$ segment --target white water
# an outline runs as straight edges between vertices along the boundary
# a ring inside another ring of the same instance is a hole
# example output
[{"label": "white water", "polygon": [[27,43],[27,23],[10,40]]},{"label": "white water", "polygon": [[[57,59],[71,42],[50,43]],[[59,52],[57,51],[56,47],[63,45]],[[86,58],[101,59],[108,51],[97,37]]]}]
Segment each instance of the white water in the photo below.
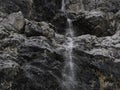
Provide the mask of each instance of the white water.
[{"label": "white water", "polygon": [[80,0],[81,6],[81,10],[84,11],[85,10],[83,2],[83,0]]},{"label": "white water", "polygon": [[[63,76],[62,85],[62,90],[77,90],[75,89],[77,84],[77,83],[75,79],[75,70],[74,69],[75,65],[74,67],[73,56],[73,51],[74,43],[73,38],[74,36],[72,23],[71,19],[67,17],[67,14],[66,16],[67,20],[68,28],[66,30],[66,40],[64,46],[66,50],[65,53],[65,61],[66,59],[65,64],[62,75]],[[65,1],[63,0],[62,1],[61,11],[65,14],[66,14],[65,5]]]},{"label": "white water", "polygon": [[65,0],[62,0],[62,4],[61,11],[64,12],[65,10]]},{"label": "white water", "polygon": [[68,21],[68,26],[69,26],[66,33],[66,41],[64,46],[66,50],[65,53],[65,61],[66,59],[64,68],[63,73],[63,79],[62,86],[62,90],[75,90],[75,87],[77,83],[76,82],[75,77],[75,73],[73,59],[73,49],[74,45],[73,36],[72,28],[70,27],[71,23],[69,22]]}]

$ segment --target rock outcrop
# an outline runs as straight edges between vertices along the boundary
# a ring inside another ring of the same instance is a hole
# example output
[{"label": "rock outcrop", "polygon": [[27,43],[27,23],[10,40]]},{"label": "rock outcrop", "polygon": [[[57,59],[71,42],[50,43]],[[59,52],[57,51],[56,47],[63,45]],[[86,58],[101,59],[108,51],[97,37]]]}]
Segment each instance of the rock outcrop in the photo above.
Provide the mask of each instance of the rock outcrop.
[{"label": "rock outcrop", "polygon": [[120,0],[66,0],[66,8],[67,10],[66,15],[61,11],[61,0],[0,0],[0,90],[62,90],[61,87],[62,72],[63,70],[65,60],[64,55],[65,48],[63,44],[64,44],[66,39],[65,35],[67,24],[67,20],[66,16],[70,18],[71,18],[75,35],[73,39],[74,41],[73,54],[73,58],[77,75],[76,76],[79,86],[79,90],[120,90],[120,29]]}]

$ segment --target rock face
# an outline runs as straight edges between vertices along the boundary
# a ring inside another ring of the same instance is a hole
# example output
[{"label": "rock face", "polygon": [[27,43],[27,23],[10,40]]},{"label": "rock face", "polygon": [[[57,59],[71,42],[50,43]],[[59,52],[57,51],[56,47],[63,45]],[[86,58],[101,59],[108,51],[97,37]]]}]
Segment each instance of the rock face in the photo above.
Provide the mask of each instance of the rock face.
[{"label": "rock face", "polygon": [[120,90],[120,9],[119,11],[120,5],[120,0],[65,0],[66,6],[66,15],[60,10],[61,6],[62,0],[0,0],[0,90],[62,90],[61,86],[62,78],[62,73],[64,66],[65,60],[64,56],[65,48],[63,45],[65,42],[66,36],[65,36],[67,24],[67,17],[69,17],[72,21],[74,33],[75,35],[73,39],[74,40],[73,55],[73,59],[75,66],[76,73],[76,77],[78,84],[78,90]]},{"label": "rock face", "polygon": [[101,11],[87,11],[83,12],[80,12],[80,15],[74,20],[74,24],[76,29],[76,35],[79,35],[90,34],[98,36],[98,37],[105,36],[113,35],[114,34],[116,30],[115,31],[114,26],[111,25],[111,21],[107,18],[105,17],[107,17],[105,13]]}]

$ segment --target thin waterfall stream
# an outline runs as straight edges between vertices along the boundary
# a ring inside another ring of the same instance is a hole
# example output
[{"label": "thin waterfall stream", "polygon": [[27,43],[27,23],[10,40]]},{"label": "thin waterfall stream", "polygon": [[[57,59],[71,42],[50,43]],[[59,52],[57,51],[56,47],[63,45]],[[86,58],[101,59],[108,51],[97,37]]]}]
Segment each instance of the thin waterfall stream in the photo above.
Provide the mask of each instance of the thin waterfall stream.
[{"label": "thin waterfall stream", "polygon": [[74,40],[73,41],[74,34],[73,29],[72,22],[70,18],[68,18],[65,8],[65,4],[66,6],[65,1],[66,0],[62,0],[62,2],[61,11],[66,15],[67,21],[67,25],[68,25],[66,29],[66,38],[64,46],[66,51],[65,52],[65,61],[66,59],[64,67],[62,74],[63,78],[62,83],[62,90],[76,90],[76,86],[77,84],[75,76],[75,72],[74,68],[75,68],[73,60],[73,54]]}]

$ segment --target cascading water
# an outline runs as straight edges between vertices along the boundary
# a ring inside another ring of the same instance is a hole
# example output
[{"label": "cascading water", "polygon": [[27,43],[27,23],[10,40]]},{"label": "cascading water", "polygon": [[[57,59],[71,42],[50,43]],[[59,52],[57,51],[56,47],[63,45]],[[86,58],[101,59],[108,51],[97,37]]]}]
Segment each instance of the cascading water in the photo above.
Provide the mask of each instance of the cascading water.
[{"label": "cascading water", "polygon": [[65,2],[66,1],[62,0],[62,4],[61,11],[64,12],[65,12]]},{"label": "cascading water", "polygon": [[83,2],[83,0],[80,0],[81,6],[81,10],[84,11],[85,10]]},{"label": "cascading water", "polygon": [[66,50],[65,53],[65,61],[66,59],[65,64],[62,75],[63,75],[62,86],[62,90],[76,90],[76,86],[77,84],[75,76],[74,64],[73,59],[73,55],[72,57],[73,53],[72,55],[73,51],[74,43],[73,38],[74,36],[72,22],[70,18],[69,19],[66,13],[65,6],[66,5],[64,0],[62,0],[62,4],[61,11],[66,15],[68,27],[66,30],[66,40],[64,46]]}]

